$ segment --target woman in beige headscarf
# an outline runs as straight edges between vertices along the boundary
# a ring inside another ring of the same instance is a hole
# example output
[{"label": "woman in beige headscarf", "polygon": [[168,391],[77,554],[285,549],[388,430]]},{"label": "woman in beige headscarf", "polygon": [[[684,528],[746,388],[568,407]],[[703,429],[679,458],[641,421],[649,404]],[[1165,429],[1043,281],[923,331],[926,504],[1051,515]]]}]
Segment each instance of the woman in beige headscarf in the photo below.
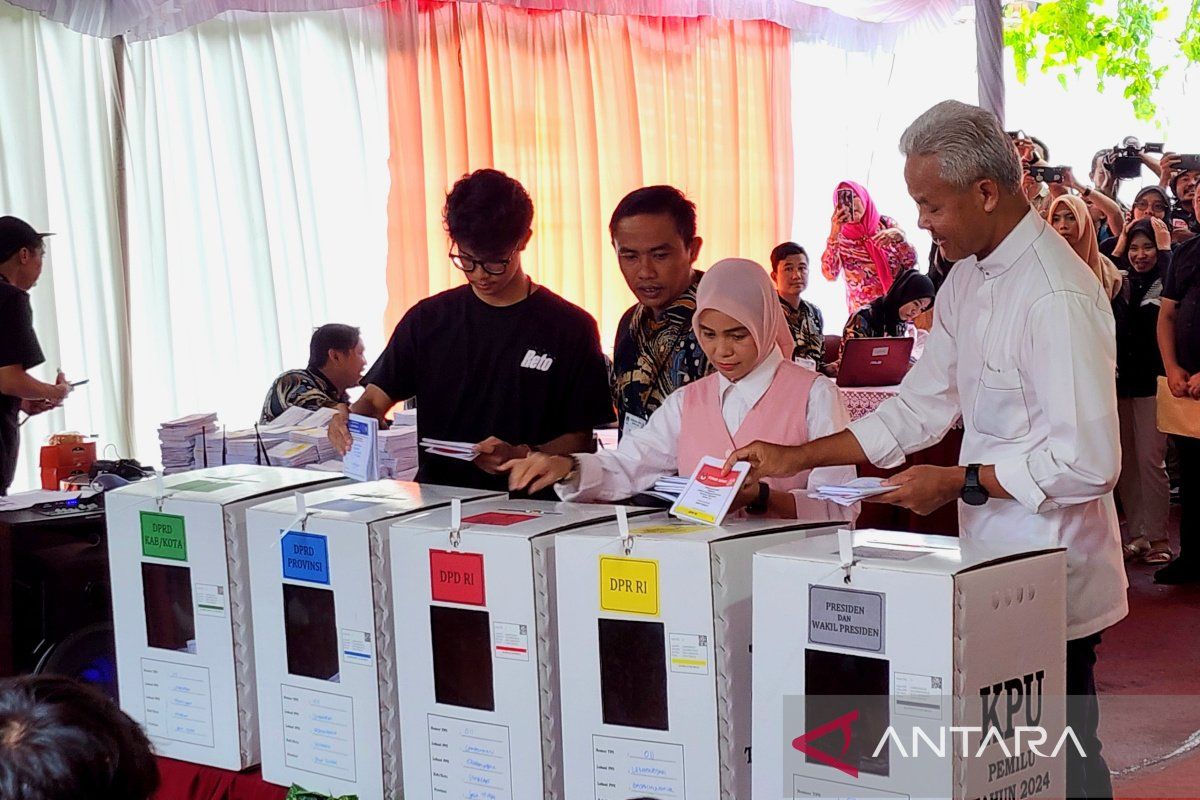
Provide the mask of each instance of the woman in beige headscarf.
[{"label": "woman in beige headscarf", "polygon": [[1067,194],[1054,199],[1050,206],[1048,218],[1051,225],[1072,247],[1102,284],[1110,301],[1120,290],[1122,281],[1120,272],[1110,259],[1100,252],[1094,222],[1083,199],[1077,196]]}]

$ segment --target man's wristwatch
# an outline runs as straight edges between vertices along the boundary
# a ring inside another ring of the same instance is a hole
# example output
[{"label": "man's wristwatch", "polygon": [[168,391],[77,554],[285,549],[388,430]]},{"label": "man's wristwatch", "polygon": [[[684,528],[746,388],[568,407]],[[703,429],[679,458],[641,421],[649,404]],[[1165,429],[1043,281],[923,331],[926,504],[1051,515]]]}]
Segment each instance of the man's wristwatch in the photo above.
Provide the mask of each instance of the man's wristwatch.
[{"label": "man's wristwatch", "polygon": [[980,506],[986,503],[989,498],[988,491],[979,483],[979,476],[980,464],[971,464],[966,467],[965,480],[960,492],[960,497],[964,503],[973,506]]},{"label": "man's wristwatch", "polygon": [[768,510],[770,494],[770,488],[766,482],[759,482],[759,491],[757,499],[747,505],[746,509],[748,513],[759,515],[764,514]]}]

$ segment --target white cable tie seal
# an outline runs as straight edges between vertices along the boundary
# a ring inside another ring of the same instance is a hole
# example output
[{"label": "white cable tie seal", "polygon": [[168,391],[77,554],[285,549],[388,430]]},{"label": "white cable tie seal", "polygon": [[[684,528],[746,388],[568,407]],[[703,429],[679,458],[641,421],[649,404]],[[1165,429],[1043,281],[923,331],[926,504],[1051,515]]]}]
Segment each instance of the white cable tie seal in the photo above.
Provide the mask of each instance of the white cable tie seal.
[{"label": "white cable tie seal", "polygon": [[462,513],[462,504],[460,499],[455,498],[451,500],[450,509],[451,518],[449,536],[452,549],[458,549],[461,543]]},{"label": "white cable tie seal", "polygon": [[624,552],[626,556],[630,555],[633,547],[633,538],[629,528],[627,509],[622,506],[618,506],[616,510],[616,521]]}]

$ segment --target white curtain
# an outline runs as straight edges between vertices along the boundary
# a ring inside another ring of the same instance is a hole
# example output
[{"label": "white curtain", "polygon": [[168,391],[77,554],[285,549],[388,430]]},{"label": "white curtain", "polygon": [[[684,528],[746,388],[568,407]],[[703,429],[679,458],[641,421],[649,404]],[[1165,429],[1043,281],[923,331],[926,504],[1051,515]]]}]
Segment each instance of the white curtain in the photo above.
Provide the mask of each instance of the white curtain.
[{"label": "white curtain", "polygon": [[99,434],[101,445],[113,444],[122,455],[130,451],[130,431],[124,401],[131,380],[124,354],[129,340],[116,211],[112,129],[114,70],[111,41],[81,36],[32,13],[0,3],[0,193],[0,213],[21,217],[40,230],[58,233],[48,241],[47,269],[31,293],[35,324],[47,362],[33,373],[45,380],[52,380],[58,366],[73,380],[88,378],[91,383],[74,391],[63,409],[33,418],[22,428],[22,459],[12,491],[18,491],[38,485],[38,449],[51,431],[73,430]]},{"label": "white curtain", "polygon": [[269,383],[280,370],[305,366],[311,329],[328,321],[360,325],[371,357],[381,350],[385,279],[388,133],[386,94],[386,54],[381,7],[305,14],[231,14],[155,41],[128,45],[127,109],[130,283],[135,434],[138,454],[157,463],[156,424],[163,420],[194,411],[217,411],[223,424],[243,428],[255,422]]},{"label": "white curtain", "polygon": [[[571,10],[596,14],[672,17],[710,16],[727,19],[764,19],[804,33],[810,41],[820,41],[856,51],[890,48],[900,36],[918,31],[929,32],[944,26],[959,8],[971,0],[480,0],[538,10]],[[176,33],[229,11],[290,12],[328,10],[375,4],[379,0],[9,0],[15,4],[33,10],[85,34],[104,37],[122,35],[133,42]]]},{"label": "white curtain", "polygon": [[916,208],[906,190],[898,146],[901,133],[925,109],[946,98],[976,103],[978,97],[973,14],[968,7],[941,31],[901,39],[893,50],[854,54],[827,44],[813,44],[797,34],[792,37],[792,77],[795,184],[793,237],[808,250],[811,266],[806,298],[822,308],[827,333],[840,333],[848,316],[843,281],[829,282],[820,273],[820,260],[829,231],[836,185],[842,180],[853,179],[868,188],[881,213],[896,218],[917,250],[918,266],[925,269],[931,239],[917,228]]}]

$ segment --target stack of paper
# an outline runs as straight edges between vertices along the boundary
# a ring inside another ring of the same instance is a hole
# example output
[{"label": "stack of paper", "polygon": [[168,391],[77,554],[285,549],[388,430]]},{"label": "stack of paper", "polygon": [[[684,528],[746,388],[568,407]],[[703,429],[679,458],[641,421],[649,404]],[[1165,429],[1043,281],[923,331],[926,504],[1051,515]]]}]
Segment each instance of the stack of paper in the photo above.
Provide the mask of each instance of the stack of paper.
[{"label": "stack of paper", "polygon": [[644,493],[650,496],[655,497],[668,502],[674,503],[687,485],[690,479],[683,476],[667,476],[657,480],[652,490]]},{"label": "stack of paper", "polygon": [[417,462],[417,430],[415,426],[393,424],[390,429],[379,431],[377,442],[380,471],[381,478],[404,479],[416,470]]},{"label": "stack of paper", "polygon": [[420,445],[427,453],[440,456],[466,461],[473,461],[478,455],[474,443],[435,439],[431,438],[421,438]]},{"label": "stack of paper", "polygon": [[199,413],[162,423],[158,431],[164,474],[171,474],[185,471],[195,468],[196,447],[203,439],[216,433],[217,413]]},{"label": "stack of paper", "polygon": [[289,431],[288,440],[294,443],[312,444],[316,449],[319,463],[337,459],[337,452],[328,438],[328,430],[327,426],[299,428]]},{"label": "stack of paper", "polygon": [[307,465],[305,468],[310,470],[340,474],[343,472],[343,462],[340,460],[331,460]]},{"label": "stack of paper", "polygon": [[396,412],[393,417],[392,422],[393,426],[417,426],[417,409],[413,409],[408,409]]},{"label": "stack of paper", "polygon": [[285,441],[269,449],[267,454],[270,464],[274,466],[291,467],[297,468],[318,462],[317,448],[314,444],[301,442]]},{"label": "stack of paper", "polygon": [[817,486],[814,490],[809,492],[809,498],[831,501],[842,506],[850,506],[867,498],[893,491],[898,487],[882,485],[884,479],[877,477],[862,477],[841,485],[829,485]]}]

